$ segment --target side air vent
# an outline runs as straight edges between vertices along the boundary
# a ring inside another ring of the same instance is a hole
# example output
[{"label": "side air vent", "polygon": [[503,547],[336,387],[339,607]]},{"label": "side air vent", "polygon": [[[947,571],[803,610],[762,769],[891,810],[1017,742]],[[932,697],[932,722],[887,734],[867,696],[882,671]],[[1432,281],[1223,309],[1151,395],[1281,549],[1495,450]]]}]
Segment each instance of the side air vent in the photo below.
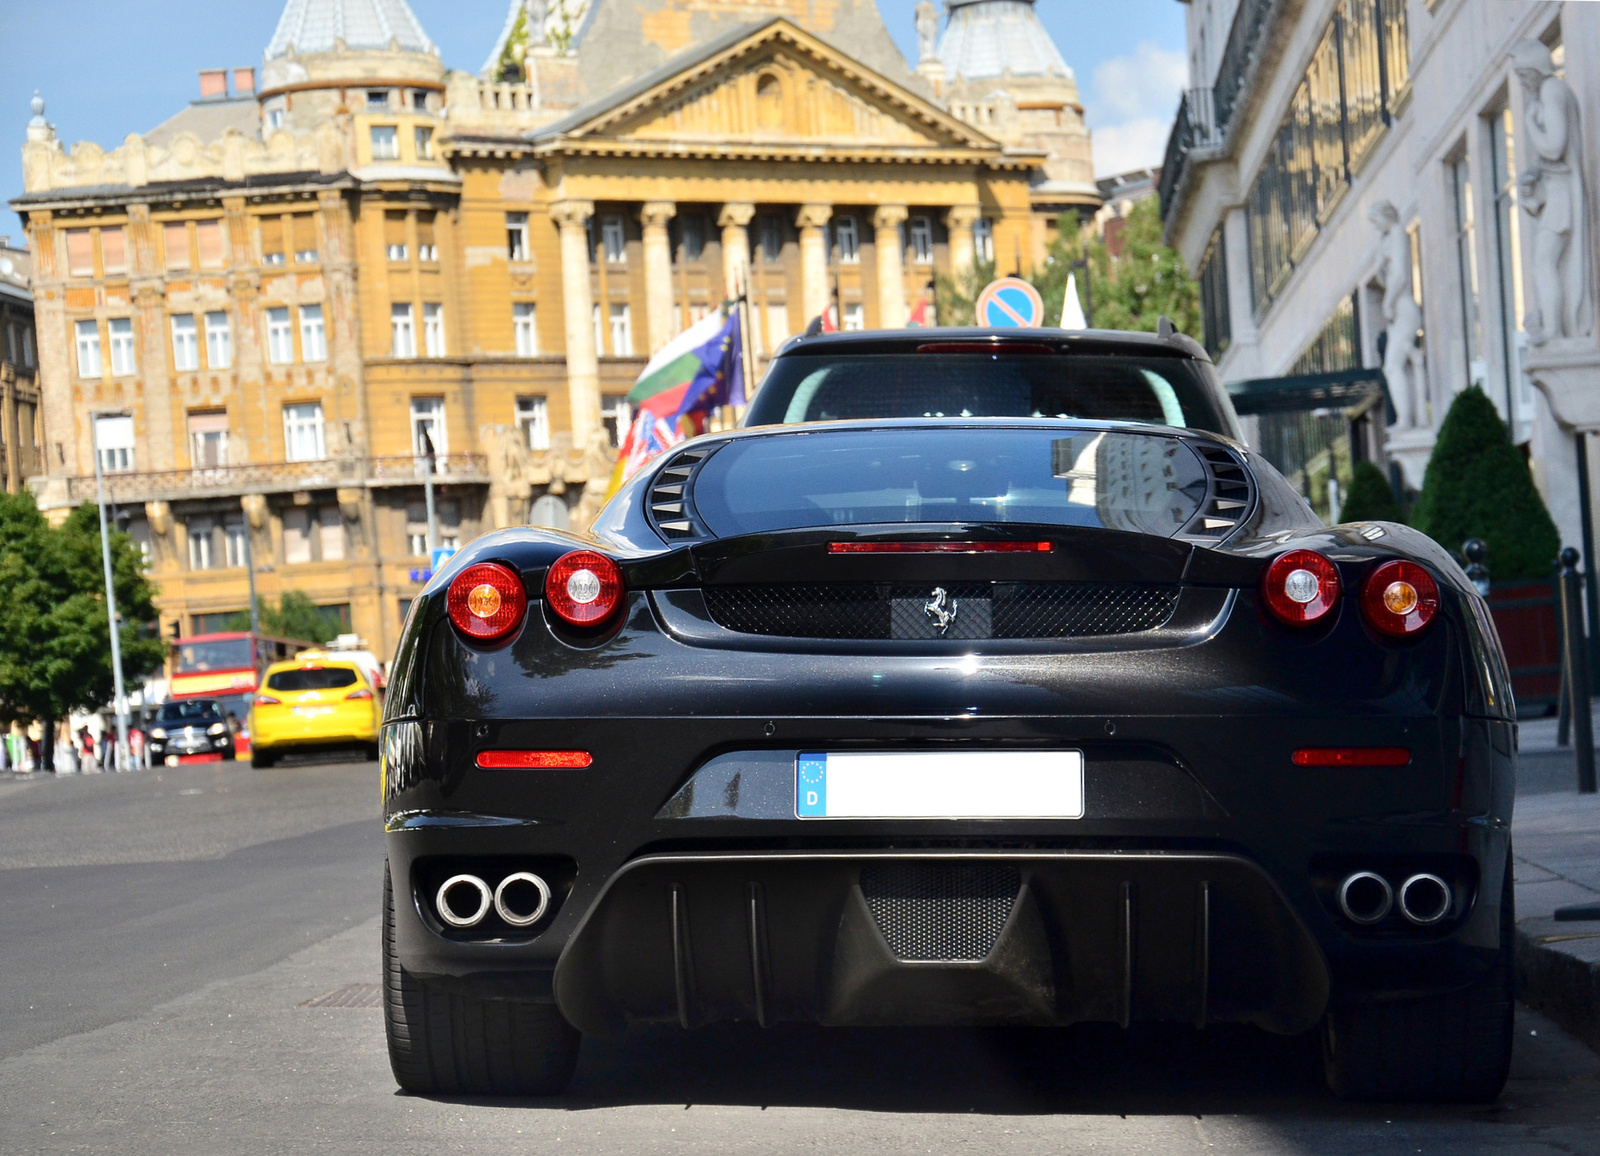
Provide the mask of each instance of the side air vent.
[{"label": "side air vent", "polygon": [[646,496],[648,516],[654,529],[667,541],[696,539],[710,537],[709,532],[696,514],[692,499],[692,483],[695,473],[717,447],[698,447],[684,450],[671,457],[657,475]]},{"label": "side air vent", "polygon": [[1175,537],[1180,540],[1198,544],[1218,544],[1226,540],[1249,518],[1255,507],[1256,493],[1254,482],[1241,455],[1225,446],[1210,442],[1191,441],[1189,445],[1198,453],[1205,465],[1208,476],[1208,491],[1200,509]]}]

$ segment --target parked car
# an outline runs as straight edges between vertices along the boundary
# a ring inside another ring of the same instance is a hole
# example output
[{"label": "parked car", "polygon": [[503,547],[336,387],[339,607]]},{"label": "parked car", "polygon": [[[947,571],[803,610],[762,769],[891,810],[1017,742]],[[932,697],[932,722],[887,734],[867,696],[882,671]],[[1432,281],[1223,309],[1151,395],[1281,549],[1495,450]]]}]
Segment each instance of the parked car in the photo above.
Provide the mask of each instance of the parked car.
[{"label": "parked car", "polygon": [[928,417],[988,417],[1128,420],[1203,430],[1242,440],[1233,406],[1202,346],[1185,335],[1088,330],[944,328],[838,332],[793,338],[780,347],[747,410],[744,426],[828,420]]},{"label": "parked car", "polygon": [[149,750],[152,763],[174,765],[182,763],[230,760],[234,757],[234,739],[229,727],[223,703],[217,699],[191,698],[169,701],[158,708],[149,731]]},{"label": "parked car", "polygon": [[363,665],[355,661],[335,658],[328,652],[308,649],[293,658],[269,665],[260,691],[253,698],[249,713],[252,766],[259,768],[272,766],[283,754],[344,747],[360,747],[371,758],[377,758],[380,701]]},{"label": "parked car", "polygon": [[384,731],[386,1017],[392,1069],[403,1088],[432,1094],[556,1092],[572,1074],[580,1033],[611,1034],[633,1024],[795,1020],[844,1025],[1244,1022],[1286,1035],[1323,1030],[1330,1085],[1351,1099],[1486,1100],[1503,1086],[1511,1048],[1512,891],[1508,857],[1516,727],[1500,647],[1481,598],[1448,555],[1420,532],[1387,523],[1325,527],[1273,467],[1231,439],[1195,430],[1100,421],[917,418],[766,426],[686,442],[623,486],[587,536],[530,527],[481,536],[442,568],[419,597],[393,662]]}]

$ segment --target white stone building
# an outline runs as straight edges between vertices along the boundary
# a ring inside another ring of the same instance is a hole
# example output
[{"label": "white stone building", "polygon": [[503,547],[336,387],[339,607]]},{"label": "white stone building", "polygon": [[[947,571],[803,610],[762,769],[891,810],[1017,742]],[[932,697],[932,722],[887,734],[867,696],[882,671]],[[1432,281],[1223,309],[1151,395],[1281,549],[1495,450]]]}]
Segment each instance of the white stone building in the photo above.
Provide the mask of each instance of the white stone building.
[{"label": "white stone building", "polygon": [[1420,487],[1437,430],[1455,394],[1475,382],[1494,400],[1526,453],[1564,542],[1588,546],[1594,537],[1583,533],[1579,453],[1589,452],[1588,477],[1597,477],[1589,431],[1600,428],[1600,332],[1595,309],[1595,220],[1600,166],[1600,4],[1479,0],[1189,0],[1188,29],[1191,87],[1181,107],[1160,181],[1166,234],[1202,282],[1209,343],[1226,382],[1381,365],[1395,413],[1380,446],[1411,488]]}]

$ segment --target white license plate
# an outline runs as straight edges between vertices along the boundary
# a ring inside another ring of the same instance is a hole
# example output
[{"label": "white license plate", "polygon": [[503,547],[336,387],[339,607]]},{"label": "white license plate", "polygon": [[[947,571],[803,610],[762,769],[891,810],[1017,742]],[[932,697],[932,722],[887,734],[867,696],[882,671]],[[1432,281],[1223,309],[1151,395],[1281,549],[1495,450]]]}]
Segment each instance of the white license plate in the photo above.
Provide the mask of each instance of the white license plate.
[{"label": "white license plate", "polygon": [[1028,818],[1079,819],[1084,816],[1084,759],[1081,751],[875,752],[799,753],[796,768],[796,814],[797,818],[1018,819]]}]

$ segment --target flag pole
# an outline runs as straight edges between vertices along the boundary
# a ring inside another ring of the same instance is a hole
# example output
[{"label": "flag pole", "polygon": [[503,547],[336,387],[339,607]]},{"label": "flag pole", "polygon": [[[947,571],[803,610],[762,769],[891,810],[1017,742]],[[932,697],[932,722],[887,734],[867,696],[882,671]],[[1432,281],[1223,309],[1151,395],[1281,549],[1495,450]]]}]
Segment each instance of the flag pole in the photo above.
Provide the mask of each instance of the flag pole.
[{"label": "flag pole", "polygon": [[[752,397],[756,386],[755,375],[756,363],[751,321],[752,313],[748,291],[748,278],[744,279],[739,298],[741,336],[741,354],[744,382],[745,404],[747,405]],[[742,407],[735,407],[734,422],[742,419]]]}]

